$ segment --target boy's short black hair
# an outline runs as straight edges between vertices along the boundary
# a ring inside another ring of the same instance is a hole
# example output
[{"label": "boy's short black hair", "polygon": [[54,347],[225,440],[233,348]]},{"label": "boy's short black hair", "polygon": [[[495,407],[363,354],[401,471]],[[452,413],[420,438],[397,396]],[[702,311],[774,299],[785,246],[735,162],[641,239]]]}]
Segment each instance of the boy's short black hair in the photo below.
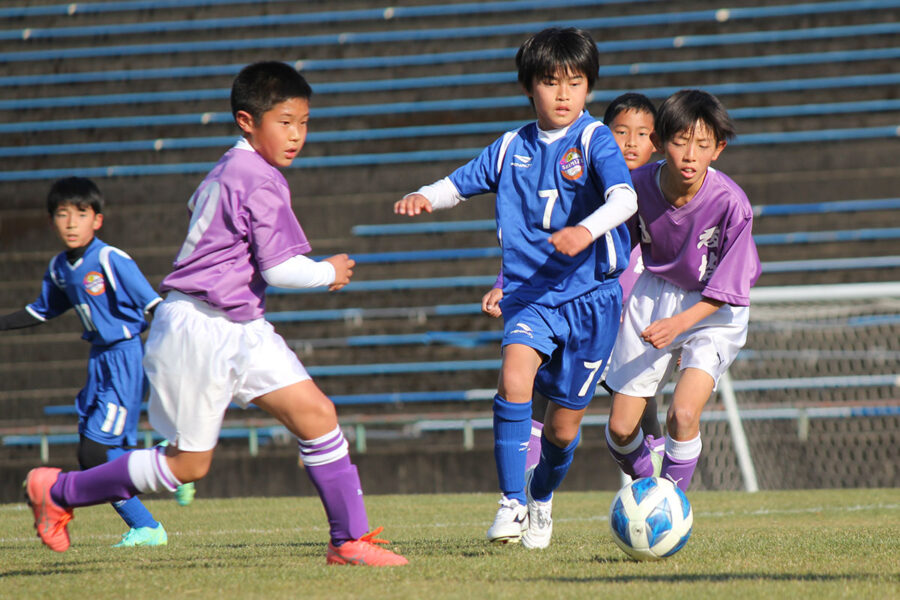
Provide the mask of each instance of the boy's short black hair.
[{"label": "boy's short black hair", "polygon": [[655,119],[657,112],[655,107],[650,99],[646,96],[642,94],[634,92],[628,92],[617,97],[607,106],[604,116],[603,121],[606,125],[610,125],[617,115],[624,111],[631,110],[638,112],[647,112]]},{"label": "boy's short black hair", "polygon": [[47,197],[47,212],[52,216],[60,206],[71,204],[76,206],[80,209],[92,208],[95,213],[102,214],[104,206],[104,199],[95,183],[90,179],[79,177],[70,177],[56,180],[52,185]]},{"label": "boy's short black hair", "polygon": [[524,42],[517,52],[516,61],[519,82],[530,93],[536,78],[542,79],[555,77],[561,68],[576,73],[581,73],[586,77],[589,91],[592,89],[598,75],[599,63],[599,53],[595,42],[587,32],[576,28],[549,28],[539,32]]},{"label": "boy's short black hair", "polygon": [[231,102],[232,114],[236,117],[238,111],[245,111],[258,123],[263,114],[278,104],[294,98],[310,99],[313,91],[305,79],[297,70],[285,63],[277,61],[264,61],[251,64],[243,68],[236,77],[233,83],[231,93]]},{"label": "boy's short black hair", "polygon": [[692,130],[697,122],[703,122],[714,135],[717,143],[730,140],[736,135],[736,128],[724,105],[713,95],[705,91],[694,89],[686,89],[675,93],[665,100],[659,108],[655,122],[655,132],[662,144],[672,139],[679,133],[686,130]]}]

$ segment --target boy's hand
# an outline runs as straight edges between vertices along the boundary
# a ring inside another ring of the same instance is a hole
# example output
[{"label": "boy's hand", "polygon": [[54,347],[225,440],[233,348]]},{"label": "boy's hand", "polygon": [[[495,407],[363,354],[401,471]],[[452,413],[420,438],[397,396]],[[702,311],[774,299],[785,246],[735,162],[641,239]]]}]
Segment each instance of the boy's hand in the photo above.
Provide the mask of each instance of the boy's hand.
[{"label": "boy's hand", "polygon": [[651,344],[655,349],[661,349],[671,344],[675,339],[679,335],[685,330],[680,319],[676,317],[669,317],[655,321],[643,331],[641,333],[641,338],[646,342]]},{"label": "boy's hand", "polygon": [[483,296],[481,306],[482,312],[492,317],[496,318],[501,316],[502,312],[500,308],[499,303],[503,296],[502,288],[493,288]]},{"label": "boy's hand", "polygon": [[579,225],[575,226],[566,227],[552,234],[549,239],[549,242],[554,245],[557,251],[568,256],[574,256],[589,246],[593,241],[593,237],[586,227]]},{"label": "boy's hand", "polygon": [[353,267],[356,265],[355,260],[351,259],[347,254],[334,255],[323,260],[332,264],[335,270],[335,281],[328,287],[329,291],[337,291],[344,287],[350,280],[353,274]]},{"label": "boy's hand", "polygon": [[411,217],[419,215],[423,211],[430,213],[432,212],[432,206],[429,200],[424,196],[418,193],[414,193],[406,196],[394,204],[394,214],[407,215]]}]

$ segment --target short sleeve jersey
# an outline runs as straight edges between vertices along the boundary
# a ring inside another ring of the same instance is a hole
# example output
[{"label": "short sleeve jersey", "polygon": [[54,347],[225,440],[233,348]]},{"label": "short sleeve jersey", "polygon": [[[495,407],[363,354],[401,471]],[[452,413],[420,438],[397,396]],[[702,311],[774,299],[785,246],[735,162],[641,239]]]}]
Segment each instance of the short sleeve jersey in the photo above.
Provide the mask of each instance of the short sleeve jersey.
[{"label": "short sleeve jersey", "polygon": [[139,336],[147,327],[145,313],[162,300],[128,254],[95,238],[74,265],[69,263],[64,252],[52,258],[44,276],[40,296],[25,308],[34,317],[42,321],[50,320],[73,307],[77,313],[84,329],[82,338],[97,346],[106,346]]},{"label": "short sleeve jersey", "polygon": [[676,208],[665,199],[659,184],[659,174],[665,160],[643,166],[631,172],[638,197],[638,212],[636,216],[644,268],[670,282],[690,291],[701,291],[704,297],[738,306],[749,306],[750,289],[760,276],[761,268],[757,250],[752,235],[752,208],[745,194],[737,184],[720,171],[710,168],[700,189],[688,203]]},{"label": "short sleeve jersey", "polygon": [[585,112],[565,130],[550,137],[533,123],[507,133],[485,149],[479,156],[452,173],[450,179],[464,198],[493,191],[496,195],[496,221],[501,247],[504,297],[555,307],[594,290],[605,281],[616,277],[627,264],[630,243],[626,226],[619,225],[576,256],[570,257],[558,252],[548,240],[552,233],[568,226],[576,225],[605,202],[606,193],[618,186],[632,187],[629,171],[608,128]]},{"label": "short sleeve jersey", "polygon": [[162,281],[161,292],[176,290],[201,300],[224,313],[231,321],[242,322],[260,318],[264,315],[266,283],[260,272],[275,266],[296,255],[308,253],[311,247],[292,209],[288,184],[279,170],[268,163],[242,139],[222,157],[195,191],[188,203],[191,218],[187,236],[174,263],[173,271]]}]

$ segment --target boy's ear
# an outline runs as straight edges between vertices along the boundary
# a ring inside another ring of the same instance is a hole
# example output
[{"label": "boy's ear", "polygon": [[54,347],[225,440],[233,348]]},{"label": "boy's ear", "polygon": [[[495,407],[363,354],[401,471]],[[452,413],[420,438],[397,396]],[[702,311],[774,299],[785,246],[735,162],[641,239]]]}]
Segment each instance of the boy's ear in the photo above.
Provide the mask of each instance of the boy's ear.
[{"label": "boy's ear", "polygon": [[93,231],[97,231],[102,227],[103,219],[103,213],[95,213],[94,219],[92,227]]},{"label": "boy's ear", "polygon": [[655,130],[650,133],[650,140],[656,152],[664,153],[663,145],[661,140],[658,134],[657,134]]},{"label": "boy's ear", "polygon": [[721,153],[725,148],[727,144],[727,140],[722,140],[717,142],[717,146],[715,151],[710,161],[715,161]]},{"label": "boy's ear", "polygon": [[239,110],[235,115],[235,120],[239,127],[244,133],[251,133],[254,127],[254,122],[253,118],[247,111]]}]

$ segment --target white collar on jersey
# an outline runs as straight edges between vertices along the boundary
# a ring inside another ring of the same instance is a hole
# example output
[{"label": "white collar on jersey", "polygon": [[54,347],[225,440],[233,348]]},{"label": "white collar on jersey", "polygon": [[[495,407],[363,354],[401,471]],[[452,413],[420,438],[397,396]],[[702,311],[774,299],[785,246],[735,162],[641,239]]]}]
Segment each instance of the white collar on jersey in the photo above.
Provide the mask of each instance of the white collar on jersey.
[{"label": "white collar on jersey", "polygon": [[241,137],[235,142],[234,148],[245,150],[253,152],[257,152],[245,138]]},{"label": "white collar on jersey", "polygon": [[[572,124],[561,128],[550,130],[542,130],[538,124],[539,140],[548,145],[565,136]],[[577,119],[573,123],[573,124],[585,113],[582,111]]]}]

